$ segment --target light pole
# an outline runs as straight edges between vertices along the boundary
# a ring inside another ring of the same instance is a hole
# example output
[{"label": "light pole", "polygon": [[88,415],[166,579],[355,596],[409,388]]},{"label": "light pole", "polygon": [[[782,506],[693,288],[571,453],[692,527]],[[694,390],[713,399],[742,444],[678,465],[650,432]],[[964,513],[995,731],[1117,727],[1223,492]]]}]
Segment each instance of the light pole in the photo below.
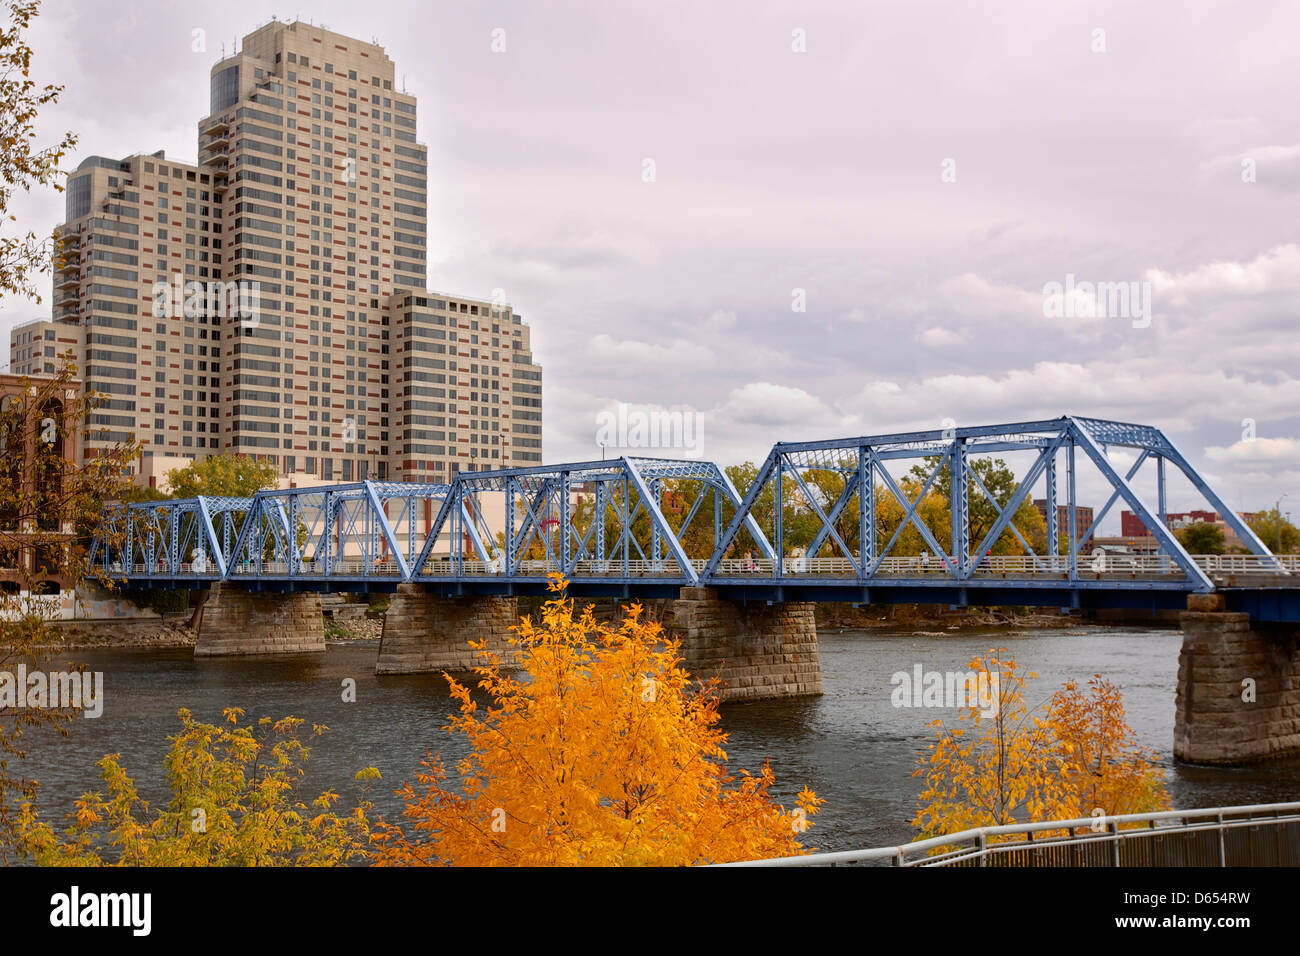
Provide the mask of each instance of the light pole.
[{"label": "light pole", "polygon": [[606,442],[602,441],[601,440],[600,445],[602,452],[602,461],[606,461]]},{"label": "light pole", "polygon": [[1282,514],[1280,510],[1280,502],[1290,495],[1289,493],[1281,495],[1275,504],[1275,512],[1277,523],[1277,549],[1276,554],[1280,554],[1282,549]]}]

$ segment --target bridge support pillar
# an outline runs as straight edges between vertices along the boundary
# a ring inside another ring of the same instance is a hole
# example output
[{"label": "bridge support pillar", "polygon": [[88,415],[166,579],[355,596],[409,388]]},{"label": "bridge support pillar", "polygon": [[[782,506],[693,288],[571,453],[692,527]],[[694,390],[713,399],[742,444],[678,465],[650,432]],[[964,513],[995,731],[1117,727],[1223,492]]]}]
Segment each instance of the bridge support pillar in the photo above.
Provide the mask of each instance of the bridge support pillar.
[{"label": "bridge support pillar", "polygon": [[197,614],[195,657],[315,653],[325,651],[323,613],[319,594],[310,592],[276,593],[247,591],[228,583],[214,583]]},{"label": "bridge support pillar", "polygon": [[399,585],[385,614],[380,648],[375,673],[381,675],[469,670],[483,662],[468,642],[487,639],[487,647],[509,662],[513,650],[507,642],[512,627],[518,626],[517,601],[511,597],[483,596],[446,598],[429,594],[420,584],[404,583]]},{"label": "bridge support pillar", "polygon": [[1176,701],[1174,753],[1178,760],[1207,764],[1239,764],[1300,753],[1300,630],[1293,625],[1252,625],[1248,614],[1225,612],[1222,594],[1190,595],[1188,611],[1181,614],[1183,641],[1180,657]]},{"label": "bridge support pillar", "polygon": [[681,639],[681,651],[687,670],[698,679],[718,678],[722,682],[721,699],[725,701],[767,699],[822,694],[822,683],[813,602],[744,605],[718,598],[716,590],[707,588],[683,588],[671,611],[672,629]]}]

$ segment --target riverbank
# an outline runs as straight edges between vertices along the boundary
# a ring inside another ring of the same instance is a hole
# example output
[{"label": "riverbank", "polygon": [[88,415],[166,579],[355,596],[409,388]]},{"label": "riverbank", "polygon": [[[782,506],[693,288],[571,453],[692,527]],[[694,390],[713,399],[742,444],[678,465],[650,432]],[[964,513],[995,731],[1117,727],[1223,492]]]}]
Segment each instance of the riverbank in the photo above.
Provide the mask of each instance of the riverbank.
[{"label": "riverbank", "polygon": [[1064,613],[1058,609],[1011,607],[980,607],[952,608],[942,605],[923,605],[909,604],[857,607],[841,604],[818,604],[816,615],[818,630],[868,630],[915,629],[956,631],[997,627],[1024,629],[1133,626],[1178,628],[1177,614],[1156,616],[1146,612],[1094,614]]},{"label": "riverbank", "polygon": [[50,621],[50,627],[64,638],[60,642],[41,645],[47,649],[70,650],[92,650],[126,648],[193,648],[197,639],[186,617],[169,620],[156,618],[132,620],[117,619],[96,621]]},{"label": "riverbank", "polygon": [[[955,609],[939,605],[878,605],[863,607],[839,604],[818,604],[816,613],[818,630],[825,632],[856,630],[885,631],[891,630],[956,632],[994,628],[1013,628],[1020,630],[1093,627],[1106,628],[1135,625],[1177,627],[1177,620],[1161,620],[1138,613],[1119,618],[1066,615],[1057,610],[988,607]],[[63,640],[48,646],[64,650],[128,648],[193,648],[197,639],[186,615],[160,618],[51,622],[63,636]],[[328,644],[377,644],[382,636],[383,620],[381,616],[326,613],[325,618],[325,639]],[[611,617],[612,602],[598,601],[598,617]],[[651,616],[672,623],[661,607],[650,607]],[[537,611],[521,599],[519,613],[524,616]]]},{"label": "riverbank", "polygon": [[[197,636],[190,626],[188,617],[179,617],[172,619],[155,618],[131,620],[115,619],[95,621],[50,621],[50,628],[61,636],[62,640],[53,640],[39,645],[42,649],[68,651],[127,649],[159,649],[194,648]],[[325,639],[327,644],[353,644],[378,643],[382,635],[382,619],[361,618],[344,622],[334,622],[325,617]]]}]

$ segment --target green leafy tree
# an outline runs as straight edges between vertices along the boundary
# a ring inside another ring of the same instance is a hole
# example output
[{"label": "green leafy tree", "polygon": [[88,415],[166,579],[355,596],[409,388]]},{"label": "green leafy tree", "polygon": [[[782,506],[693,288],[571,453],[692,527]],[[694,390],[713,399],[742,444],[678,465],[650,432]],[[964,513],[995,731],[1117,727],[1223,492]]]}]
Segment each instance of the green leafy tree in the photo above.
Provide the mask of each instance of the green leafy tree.
[{"label": "green leafy tree", "polygon": [[1190,554],[1224,554],[1226,550],[1226,541],[1224,532],[1217,525],[1206,522],[1199,522],[1180,529],[1176,532],[1178,540]]},{"label": "green leafy tree", "polygon": [[[968,540],[972,549],[976,548],[997,521],[999,509],[1007,505],[1019,484],[1017,476],[1002,458],[973,458],[969,466],[996,501],[996,506],[972,478],[967,481]],[[1044,554],[1046,547],[1046,522],[1030,497],[1026,496],[1011,521],[1037,553]],[[925,458],[925,464],[912,467],[910,475],[916,482],[923,483],[935,466],[939,465],[939,473],[931,487],[931,494],[937,497],[945,512],[949,509],[951,470],[948,462],[935,455]],[[1008,527],[990,547],[992,554],[1013,555],[1026,553],[1024,548]],[[930,526],[942,543],[951,537],[951,529]]]},{"label": "green leafy tree", "polygon": [[[19,824],[23,846],[38,865],[70,866],[330,866],[362,860],[368,856],[370,803],[364,801],[346,815],[333,810],[339,797],[329,789],[308,802],[299,795],[310,750],[300,736],[304,721],[291,717],[240,725],[241,709],[226,709],[222,725],[197,722],[188,710],[180,710],[181,727],[165,760],[172,798],[163,809],[151,808],[140,796],[116,753],[104,757],[98,763],[107,794],[91,791],[78,800],[67,828],[61,832],[40,818],[31,802],[23,806]],[[363,783],[379,778],[376,768],[367,768],[356,775]],[[313,725],[310,737],[319,736],[326,728]]]},{"label": "green leafy tree", "polygon": [[1249,525],[1266,547],[1275,553],[1288,554],[1300,553],[1300,530],[1282,515],[1279,509],[1275,508],[1259,513],[1249,521]]},{"label": "green leafy tree", "polygon": [[278,474],[275,464],[268,460],[260,460],[241,455],[221,455],[208,457],[167,473],[167,481],[173,498],[186,498],[198,496],[248,497],[263,489],[274,488],[277,484]]}]

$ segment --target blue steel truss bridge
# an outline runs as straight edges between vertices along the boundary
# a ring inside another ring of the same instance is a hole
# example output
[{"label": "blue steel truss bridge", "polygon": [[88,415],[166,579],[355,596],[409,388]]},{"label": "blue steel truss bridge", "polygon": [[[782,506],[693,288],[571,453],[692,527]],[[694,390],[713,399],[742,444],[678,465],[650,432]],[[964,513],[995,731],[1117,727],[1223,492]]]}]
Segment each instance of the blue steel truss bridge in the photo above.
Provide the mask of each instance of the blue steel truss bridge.
[{"label": "blue steel truss bridge", "polygon": [[[1161,431],[1150,426],[1065,416],[1055,419],[774,445],[742,496],[726,472],[712,462],[635,456],[546,466],[460,473],[446,485],[371,481],[260,492],[247,498],[200,497],[109,506],[89,554],[93,567],[133,588],[199,588],[226,581],[254,591],[393,591],[399,583],[417,583],[436,596],[541,594],[551,573],[564,575],[574,596],[635,598],[676,597],[684,587],[708,587],[727,600],[1042,606],[1068,608],[1182,609],[1189,594],[1221,591],[1228,607],[1262,621],[1300,621],[1300,560],[1275,553],[1228,506]],[[1180,476],[1222,519],[1249,554],[1190,555],[1168,524],[1166,478]],[[1095,547],[1096,530],[1117,504],[1135,513],[1154,540],[1154,554],[1113,553]],[[979,462],[994,457],[1013,463],[1014,487],[990,488]],[[1079,527],[1079,489],[1086,473],[1094,504],[1099,486],[1105,499],[1089,526]],[[1016,522],[1035,498],[1045,501],[1046,526],[1037,536]]]}]

